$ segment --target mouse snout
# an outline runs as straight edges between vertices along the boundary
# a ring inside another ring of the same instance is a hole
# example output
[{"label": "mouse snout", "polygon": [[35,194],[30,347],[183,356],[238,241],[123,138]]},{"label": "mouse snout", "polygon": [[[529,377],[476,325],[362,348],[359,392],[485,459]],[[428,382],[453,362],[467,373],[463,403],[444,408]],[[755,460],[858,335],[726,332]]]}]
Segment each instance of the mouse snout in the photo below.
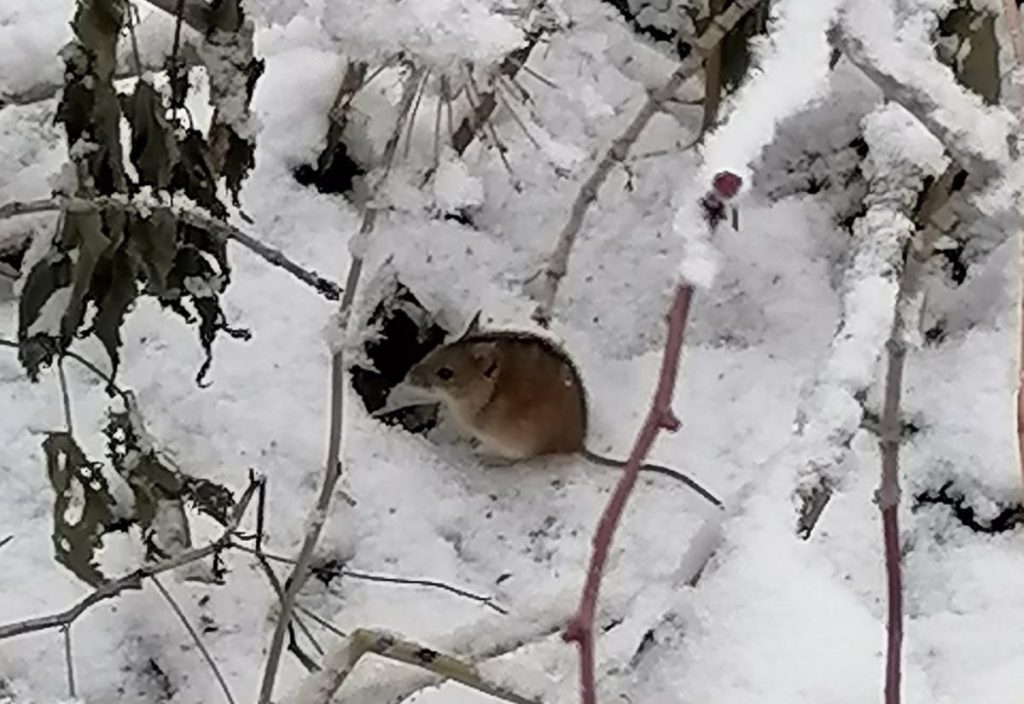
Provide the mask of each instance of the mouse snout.
[{"label": "mouse snout", "polygon": [[432,378],[422,364],[418,364],[412,368],[407,375],[404,383],[409,386],[427,389],[433,386],[431,382]]}]

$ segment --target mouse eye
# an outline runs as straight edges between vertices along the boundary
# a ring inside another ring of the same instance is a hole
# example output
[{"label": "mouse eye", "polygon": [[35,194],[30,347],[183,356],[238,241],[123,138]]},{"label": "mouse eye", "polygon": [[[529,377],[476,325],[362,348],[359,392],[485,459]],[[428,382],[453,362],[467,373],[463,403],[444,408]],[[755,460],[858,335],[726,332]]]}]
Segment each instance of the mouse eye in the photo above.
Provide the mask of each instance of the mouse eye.
[{"label": "mouse eye", "polygon": [[444,381],[451,380],[454,376],[454,371],[447,367],[442,367],[435,372],[439,378]]}]

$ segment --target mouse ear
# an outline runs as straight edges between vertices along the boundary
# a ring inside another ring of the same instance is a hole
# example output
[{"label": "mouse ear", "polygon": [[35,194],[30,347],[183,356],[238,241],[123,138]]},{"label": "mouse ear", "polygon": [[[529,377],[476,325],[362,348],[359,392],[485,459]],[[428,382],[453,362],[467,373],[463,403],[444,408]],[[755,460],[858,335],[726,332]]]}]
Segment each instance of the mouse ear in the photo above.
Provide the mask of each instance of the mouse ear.
[{"label": "mouse ear", "polygon": [[472,345],[471,350],[471,354],[474,361],[485,377],[492,378],[499,369],[498,352],[496,344],[492,342],[483,342]]},{"label": "mouse ear", "polygon": [[459,340],[463,340],[479,332],[481,328],[480,323],[480,319],[482,311],[478,310],[473,317],[466,329],[459,338]]}]

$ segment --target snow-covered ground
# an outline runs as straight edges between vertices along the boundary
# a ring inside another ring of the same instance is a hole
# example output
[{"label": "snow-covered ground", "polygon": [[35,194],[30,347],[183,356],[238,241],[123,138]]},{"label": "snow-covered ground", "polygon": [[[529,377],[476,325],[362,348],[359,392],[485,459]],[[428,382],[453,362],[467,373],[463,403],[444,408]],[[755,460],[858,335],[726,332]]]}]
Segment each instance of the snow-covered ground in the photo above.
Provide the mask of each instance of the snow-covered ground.
[{"label": "snow-covered ground", "polygon": [[[852,195],[839,187],[769,199],[807,150],[827,155],[844,149],[881,96],[845,63],[804,97],[796,85],[779,92],[780,104],[822,94],[814,106],[749,143],[773,145],[752,166],[753,188],[742,204],[739,230],[719,230],[720,271],[709,289],[697,292],[675,399],[682,429],[659,439],[651,458],[689,473],[724,498],[757,479],[758,492],[726,526],[723,545],[695,589],[676,583],[680,562],[712,510],[686,489],[660,477],[642,482],[628,505],[603,585],[598,658],[602,702],[848,704],[880,700],[886,631],[881,525],[873,496],[880,472],[876,437],[863,429],[854,439],[846,479],[808,542],[796,538],[794,505],[793,424],[808,381],[819,376],[841,315],[840,286],[850,235],[839,224]],[[317,554],[368,572],[441,581],[496,598],[508,615],[438,589],[346,580],[306,586],[299,602],[342,629],[383,626],[440,649],[477,653],[504,645],[513,652],[489,666],[497,676],[550,703],[576,700],[576,652],[556,632],[576,606],[596,521],[617,478],[615,471],[567,458],[504,468],[484,466],[462,445],[436,442],[376,423],[350,391],[345,430],[345,487],[358,505],[336,500]],[[944,504],[911,509],[915,497],[952,481],[983,521],[1021,500],[1012,407],[1016,359],[1017,243],[1009,237],[976,257],[959,287],[935,269],[928,283],[929,319],[946,321],[946,337],[908,356],[904,414],[919,430],[903,445],[906,702],[1002,704],[1016,697],[1024,664],[1024,560],[1019,529],[989,535],[966,528]],[[673,64],[638,42],[610,7],[593,0],[560,3],[574,23],[534,52],[529,65],[560,87],[522,76],[533,97],[535,148],[505,112],[496,120],[520,189],[493,152],[476,143],[462,160],[447,155],[437,185],[418,185],[433,148],[433,105],[422,109],[408,157],[400,151],[367,252],[367,292],[386,261],[429,307],[457,328],[479,307],[496,322],[523,325],[533,307],[523,288],[547,255],[594,157],[627,124],[646,96],[641,80],[667,74]],[[193,383],[203,356],[193,331],[149,301],[132,312],[125,327],[120,384],[135,391],[150,431],[184,471],[242,490],[251,467],[268,477],[267,551],[295,554],[322,476],[333,304],[244,249],[232,245],[233,280],[225,297],[228,321],[252,330],[251,341],[217,340],[208,389]],[[700,112],[656,115],[631,153],[641,156],[614,170],[587,217],[558,300],[553,328],[577,359],[592,398],[592,449],[623,458],[646,411],[657,376],[664,315],[684,245],[672,227],[681,194],[697,193],[698,157],[677,147],[692,140]],[[321,24],[322,4],[263,0],[260,17],[286,22],[258,30],[256,51],[268,61],[253,102],[261,124],[255,170],[241,195],[250,233],[335,280],[343,280],[361,213],[347,201],[298,185],[290,172],[317,157],[343,66],[335,26]],[[40,446],[43,432],[64,426],[56,373],[29,384],[12,350],[0,348],[0,538],[14,536],[0,551],[0,624],[65,609],[88,589],[54,561],[51,537],[53,501]],[[215,702],[224,696],[193,642],[157,591],[150,585],[94,607],[71,628],[78,696],[84,702]],[[210,586],[164,577],[241,702],[254,700],[276,611],[275,596],[258,565],[245,553],[230,552],[226,585]],[[71,0],[5,0],[0,10],[0,91],[17,92],[61,76],[56,54],[68,35]],[[51,101],[0,110],[0,203],[46,197],[66,153]],[[67,696],[63,639],[57,630],[0,641],[0,703],[54,704]],[[91,457],[103,457],[101,429],[109,402],[95,376],[68,364],[76,436]],[[366,129],[379,146],[388,135],[398,82],[387,72],[361,100],[375,118]],[[344,689],[374,702],[401,667],[372,659]],[[127,572],[143,559],[137,535],[112,535],[102,555],[107,574]],[[416,695],[423,704],[484,702],[486,698],[454,684]],[[15,339],[17,304],[0,290],[0,337]],[[21,228],[48,233],[49,215],[0,222],[0,238]],[[286,653],[278,701],[304,677],[300,664]],[[474,227],[436,216],[437,205],[472,207]],[[217,536],[217,526],[199,517],[192,523],[196,542]],[[103,363],[103,349],[92,340],[77,344],[79,353]],[[337,637],[312,625],[325,647]],[[376,302],[359,298],[359,318]],[[720,160],[729,145],[709,146]],[[491,42],[509,39],[492,26]]]}]

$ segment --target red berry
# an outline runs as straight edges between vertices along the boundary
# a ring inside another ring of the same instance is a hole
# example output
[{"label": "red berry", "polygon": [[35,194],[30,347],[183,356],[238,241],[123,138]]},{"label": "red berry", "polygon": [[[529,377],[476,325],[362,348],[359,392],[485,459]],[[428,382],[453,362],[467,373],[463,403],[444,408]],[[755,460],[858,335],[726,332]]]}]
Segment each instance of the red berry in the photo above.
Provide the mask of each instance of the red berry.
[{"label": "red berry", "polygon": [[713,180],[713,186],[714,190],[719,197],[723,199],[728,199],[733,197],[741,187],[743,182],[741,177],[731,172],[725,171],[717,173]]}]

